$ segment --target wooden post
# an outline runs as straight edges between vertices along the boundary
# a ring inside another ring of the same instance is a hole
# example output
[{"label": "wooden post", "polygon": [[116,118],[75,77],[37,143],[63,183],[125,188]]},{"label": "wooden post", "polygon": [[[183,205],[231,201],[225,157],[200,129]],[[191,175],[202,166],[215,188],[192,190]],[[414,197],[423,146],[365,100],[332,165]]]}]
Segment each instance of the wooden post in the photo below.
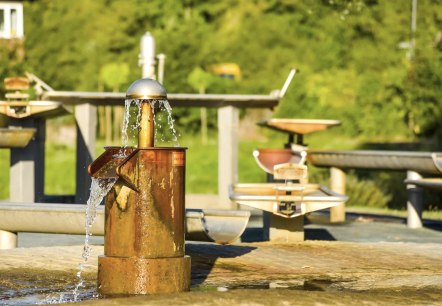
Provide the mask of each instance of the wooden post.
[{"label": "wooden post", "polygon": [[293,218],[285,218],[268,212],[268,219],[270,220],[264,222],[269,222],[269,226],[264,226],[264,230],[268,229],[268,233],[264,233],[265,240],[276,242],[284,243],[299,242],[304,241],[305,234],[304,233],[304,217],[303,215]]},{"label": "wooden post", "polygon": [[[346,189],[346,173],[342,169],[331,167],[330,170],[331,186],[331,190],[340,194],[345,195]],[[330,222],[334,223],[335,222],[345,222],[346,218],[345,207],[345,203],[342,203],[334,207],[330,208]]]},{"label": "wooden post", "polygon": [[12,148],[10,156],[10,201],[15,202],[44,202],[44,187],[45,145],[45,119],[36,119],[28,118],[20,121],[11,120],[11,125],[37,129],[34,137],[25,148]]},{"label": "wooden post", "polygon": [[238,180],[238,141],[239,119],[239,110],[231,106],[218,108],[218,190],[219,204],[222,208],[229,209],[237,209],[236,205],[229,200],[229,195],[228,191],[230,185],[236,183]]},{"label": "wooden post", "polygon": [[90,104],[83,104],[75,106],[75,114],[77,129],[77,138],[76,161],[76,189],[75,202],[81,204],[86,203],[90,192],[91,178],[88,173],[87,169],[90,163],[94,160],[96,137],[97,115],[97,107]]},{"label": "wooden post", "polygon": [[[422,228],[423,224],[422,223],[423,199],[423,190],[421,187],[411,184],[406,185],[408,197],[407,204],[407,227],[412,228]],[[412,171],[407,171],[407,180],[418,180],[423,178],[419,173]]]}]

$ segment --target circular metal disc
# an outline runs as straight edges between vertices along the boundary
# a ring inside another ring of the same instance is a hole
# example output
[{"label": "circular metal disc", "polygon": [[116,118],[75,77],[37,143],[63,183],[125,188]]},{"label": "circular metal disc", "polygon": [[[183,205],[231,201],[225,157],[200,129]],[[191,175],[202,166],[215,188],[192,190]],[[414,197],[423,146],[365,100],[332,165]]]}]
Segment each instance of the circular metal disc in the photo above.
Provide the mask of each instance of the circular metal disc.
[{"label": "circular metal disc", "polygon": [[158,82],[152,79],[146,78],[144,79],[140,79],[132,83],[128,89],[126,94],[126,98],[131,99],[167,99],[167,93],[164,87]]}]

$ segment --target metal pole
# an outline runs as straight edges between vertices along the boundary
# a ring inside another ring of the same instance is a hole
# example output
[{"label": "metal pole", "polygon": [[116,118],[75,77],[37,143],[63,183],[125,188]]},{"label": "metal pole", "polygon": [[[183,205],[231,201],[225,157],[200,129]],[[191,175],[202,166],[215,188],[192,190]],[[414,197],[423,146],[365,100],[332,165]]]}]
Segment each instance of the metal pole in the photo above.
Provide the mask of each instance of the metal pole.
[{"label": "metal pole", "polygon": [[28,118],[23,120],[12,120],[11,125],[20,127],[35,128],[37,132],[33,140],[24,148],[12,148],[10,156],[10,200],[14,202],[44,202],[44,166],[45,138],[46,132],[44,119],[38,119]]},{"label": "metal pole", "polygon": [[416,21],[417,13],[417,0],[412,0],[411,22],[411,31],[409,55],[409,59],[411,60],[414,58],[415,52],[415,47],[416,43],[415,38],[415,34],[417,25]]},{"label": "metal pole", "polygon": [[91,164],[94,159],[95,154],[96,138],[97,114],[97,106],[90,104],[81,104],[75,106],[75,113],[77,137],[76,160],[76,190],[75,203],[86,203],[90,193],[91,179],[86,170],[89,164]]},{"label": "metal pole", "polygon": [[164,71],[165,61],[166,55],[162,53],[160,55],[159,53],[157,57],[158,59],[158,82],[161,84],[163,84],[164,75]]},{"label": "metal pole", "polygon": [[15,233],[10,232],[2,230],[0,230],[0,250],[7,249],[17,248],[17,234]]},{"label": "metal pole", "polygon": [[139,130],[138,147],[141,148],[149,148],[154,146],[154,120],[153,111],[150,102],[143,102],[141,105],[141,117]]},{"label": "metal pole", "polygon": [[[341,169],[333,167],[330,168],[331,186],[331,190],[340,194],[345,195],[346,189],[346,173]],[[330,222],[345,222],[346,218],[345,207],[345,203],[342,203],[334,207],[330,208]]]},{"label": "metal pole", "polygon": [[237,183],[238,179],[238,137],[239,115],[239,111],[236,107],[229,106],[218,108],[218,187],[219,205],[226,209],[235,209],[236,205],[229,200],[229,186],[232,184]]},{"label": "metal pole", "polygon": [[148,32],[146,32],[141,39],[140,47],[139,64],[142,68],[142,78],[148,78],[155,79],[155,42],[153,36]]},{"label": "metal pole", "polygon": [[[411,184],[407,184],[406,188],[407,188],[408,199],[407,202],[407,226],[410,228],[421,228],[422,226],[423,196],[423,190],[421,187]],[[419,173],[412,171],[407,171],[407,180],[418,180],[422,178],[422,177]]]}]

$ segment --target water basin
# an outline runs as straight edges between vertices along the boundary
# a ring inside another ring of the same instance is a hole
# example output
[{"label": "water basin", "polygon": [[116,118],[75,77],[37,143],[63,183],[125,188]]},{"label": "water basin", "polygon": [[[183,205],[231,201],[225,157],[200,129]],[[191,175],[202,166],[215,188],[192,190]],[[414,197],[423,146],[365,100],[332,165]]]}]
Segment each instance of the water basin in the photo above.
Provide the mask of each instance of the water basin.
[{"label": "water basin", "polygon": [[257,149],[252,152],[255,160],[261,169],[270,174],[273,174],[275,165],[290,163],[294,163],[296,164],[300,162],[301,158],[299,152],[295,152],[290,149]]},{"label": "water basin", "polygon": [[302,134],[302,135],[311,133],[327,129],[331,127],[341,125],[340,121],[336,120],[314,119],[282,119],[277,118],[268,120],[258,123],[259,125],[275,130],[282,132],[289,133]]},{"label": "water basin", "polygon": [[32,128],[0,128],[0,148],[22,148],[26,147],[31,140],[35,136],[36,129]]}]

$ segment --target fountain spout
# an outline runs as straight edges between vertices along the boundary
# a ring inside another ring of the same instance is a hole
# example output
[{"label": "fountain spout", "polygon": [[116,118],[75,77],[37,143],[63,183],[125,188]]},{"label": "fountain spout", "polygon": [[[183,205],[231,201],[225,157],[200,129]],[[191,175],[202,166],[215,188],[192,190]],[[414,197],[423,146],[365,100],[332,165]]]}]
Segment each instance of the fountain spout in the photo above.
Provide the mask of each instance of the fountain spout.
[{"label": "fountain spout", "polygon": [[126,99],[132,99],[141,101],[140,111],[141,115],[139,130],[138,147],[141,148],[154,147],[154,119],[152,105],[149,101],[156,100],[163,100],[167,99],[167,95],[166,91],[162,85],[153,79],[145,78],[135,81],[128,89],[126,95]]},{"label": "fountain spout", "polygon": [[161,84],[154,80],[145,78],[136,81],[128,88],[126,99],[135,101],[139,108],[138,127],[138,147],[110,147],[89,166],[89,174],[97,178],[113,178],[117,181],[105,198],[105,236],[104,255],[99,257],[98,282],[99,293],[107,295],[122,294],[150,294],[188,291],[190,286],[190,257],[185,255],[184,233],[185,203],[185,148],[154,147],[154,101],[167,99],[167,93]]}]

